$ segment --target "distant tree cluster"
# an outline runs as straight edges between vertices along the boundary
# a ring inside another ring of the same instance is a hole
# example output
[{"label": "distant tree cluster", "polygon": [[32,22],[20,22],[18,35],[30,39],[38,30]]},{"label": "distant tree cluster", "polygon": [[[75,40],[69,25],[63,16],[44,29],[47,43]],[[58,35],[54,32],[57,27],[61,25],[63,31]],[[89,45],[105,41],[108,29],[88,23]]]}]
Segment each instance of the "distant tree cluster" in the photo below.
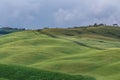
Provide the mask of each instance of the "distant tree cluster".
[{"label": "distant tree cluster", "polygon": [[97,27],[98,26],[105,26],[107,25],[102,23],[100,24],[95,23],[93,26]]},{"label": "distant tree cluster", "polygon": [[110,25],[104,24],[103,23],[99,24],[95,23],[94,25],[90,25],[95,27],[104,26],[112,26],[119,27],[119,25],[117,24]]},{"label": "distant tree cluster", "polygon": [[14,32],[23,31],[27,29],[23,28],[15,28],[7,27],[4,27],[0,28],[0,35],[7,34]]},{"label": "distant tree cluster", "polygon": [[113,24],[113,26],[115,26],[119,27],[119,25],[117,24]]},{"label": "distant tree cluster", "polygon": [[88,27],[101,27],[99,26],[106,27],[111,27],[109,26],[114,27],[120,27],[119,24],[115,24],[109,25],[101,23],[100,24],[96,23],[92,24],[94,25],[82,26],[80,26],[68,27],[68,29],[75,28],[84,28],[84,29]]},{"label": "distant tree cluster", "polygon": [[15,28],[7,27],[3,27],[1,28],[0,29],[1,30],[25,30],[25,28]]}]

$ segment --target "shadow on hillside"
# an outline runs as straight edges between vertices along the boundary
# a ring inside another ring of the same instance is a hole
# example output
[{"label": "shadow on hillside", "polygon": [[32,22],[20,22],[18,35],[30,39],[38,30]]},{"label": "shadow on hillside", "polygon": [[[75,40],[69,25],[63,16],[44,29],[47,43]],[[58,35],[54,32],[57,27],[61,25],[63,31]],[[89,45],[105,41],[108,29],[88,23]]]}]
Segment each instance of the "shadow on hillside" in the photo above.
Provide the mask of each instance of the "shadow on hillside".
[{"label": "shadow on hillside", "polygon": [[100,50],[104,50],[102,49],[97,47],[89,46],[83,43],[81,43],[77,41],[74,41],[70,40],[73,42],[81,46],[82,46],[95,49]]},{"label": "shadow on hillside", "polygon": [[90,48],[100,50],[104,50],[101,48],[95,47],[87,45],[83,43],[76,41],[63,38],[59,37],[49,33],[43,32],[42,30],[38,30],[38,32],[49,36],[53,38],[59,38],[67,40],[72,42],[78,45]]},{"label": "shadow on hillside", "polygon": [[49,36],[53,38],[58,38],[58,37],[52,34],[45,32],[44,32],[40,30],[38,30],[38,32]]}]

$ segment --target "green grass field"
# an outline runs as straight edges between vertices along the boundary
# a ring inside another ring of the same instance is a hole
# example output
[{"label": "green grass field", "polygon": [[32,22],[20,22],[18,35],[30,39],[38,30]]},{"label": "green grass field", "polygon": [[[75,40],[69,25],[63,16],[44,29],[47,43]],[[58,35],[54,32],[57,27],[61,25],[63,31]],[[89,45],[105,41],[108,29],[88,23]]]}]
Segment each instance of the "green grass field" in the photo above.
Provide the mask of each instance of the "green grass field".
[{"label": "green grass field", "polygon": [[94,78],[90,77],[84,77],[80,75],[70,75],[61,73],[53,72],[42,70],[35,69],[33,68],[25,67],[17,66],[9,65],[5,65],[1,64],[0,67],[0,78],[1,76],[0,80],[96,80]]},{"label": "green grass field", "polygon": [[[77,28],[61,29],[57,28],[51,29],[35,30],[31,30],[13,33],[6,35],[0,37],[0,62],[1,64],[12,65],[23,66],[27,69],[28,66],[32,69],[34,68],[38,70],[46,70],[51,71],[51,75],[56,73],[61,74],[56,76],[62,76],[63,74],[70,75],[74,75],[73,77],[76,75],[83,75],[84,77],[89,76],[96,78],[96,80],[120,80],[119,75],[120,77],[120,28],[118,27],[107,27],[99,26],[101,27],[97,27]],[[63,79],[49,78],[49,75],[48,78],[50,79],[44,79],[46,80],[70,80],[70,79],[71,78],[71,80],[85,80],[85,79],[80,79],[80,77],[73,79],[72,77]],[[1,76],[0,80],[22,80],[20,79],[15,79],[7,77]],[[41,78],[37,79],[22,79],[23,80],[45,80]],[[91,78],[87,80],[95,80]],[[9,66],[11,68],[15,66]],[[24,68],[22,71],[23,71],[24,74]],[[37,75],[37,72],[34,74]],[[2,69],[0,66],[0,70]],[[21,67],[20,70],[22,69]]]}]

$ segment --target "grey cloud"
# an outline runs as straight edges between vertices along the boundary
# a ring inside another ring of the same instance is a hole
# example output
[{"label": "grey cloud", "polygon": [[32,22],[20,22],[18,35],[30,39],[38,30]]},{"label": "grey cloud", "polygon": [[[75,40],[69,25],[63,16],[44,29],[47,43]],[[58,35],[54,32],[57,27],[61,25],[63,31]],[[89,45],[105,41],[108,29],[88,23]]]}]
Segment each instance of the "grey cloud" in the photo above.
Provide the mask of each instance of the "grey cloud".
[{"label": "grey cloud", "polygon": [[58,24],[60,24],[64,25],[66,23],[71,26],[72,24],[72,26],[77,25],[84,25],[96,23],[96,22],[101,23],[111,24],[112,23],[119,23],[120,19],[119,18],[120,9],[119,11],[120,8],[119,3],[120,1],[116,0],[112,1],[114,0],[109,1],[111,0],[91,0],[87,1],[89,0],[83,0],[85,1],[81,1],[81,4],[80,1],[75,3],[77,3],[78,4],[79,2],[79,4],[80,5],[76,5],[71,9],[67,9],[67,10],[63,8],[61,9],[62,8],[58,9],[58,10],[55,14],[55,19]]},{"label": "grey cloud", "polygon": [[104,23],[108,24],[117,23],[119,24],[120,20],[119,13],[120,15],[120,4],[119,6],[120,1],[118,0],[0,0],[0,24],[3,25],[17,27],[37,28],[47,27],[58,27],[73,26],[86,25],[96,23]]}]

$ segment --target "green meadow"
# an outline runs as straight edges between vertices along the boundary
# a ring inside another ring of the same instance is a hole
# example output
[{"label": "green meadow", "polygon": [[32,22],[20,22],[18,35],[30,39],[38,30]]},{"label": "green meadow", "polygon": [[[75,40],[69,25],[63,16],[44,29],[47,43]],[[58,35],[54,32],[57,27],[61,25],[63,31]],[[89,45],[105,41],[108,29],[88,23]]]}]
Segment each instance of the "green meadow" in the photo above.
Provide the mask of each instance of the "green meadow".
[{"label": "green meadow", "polygon": [[11,33],[6,35],[0,36],[0,80],[120,80],[120,27],[104,26],[100,26],[98,27],[89,27],[67,28],[63,29],[59,28],[46,29],[34,30],[29,30]]}]

